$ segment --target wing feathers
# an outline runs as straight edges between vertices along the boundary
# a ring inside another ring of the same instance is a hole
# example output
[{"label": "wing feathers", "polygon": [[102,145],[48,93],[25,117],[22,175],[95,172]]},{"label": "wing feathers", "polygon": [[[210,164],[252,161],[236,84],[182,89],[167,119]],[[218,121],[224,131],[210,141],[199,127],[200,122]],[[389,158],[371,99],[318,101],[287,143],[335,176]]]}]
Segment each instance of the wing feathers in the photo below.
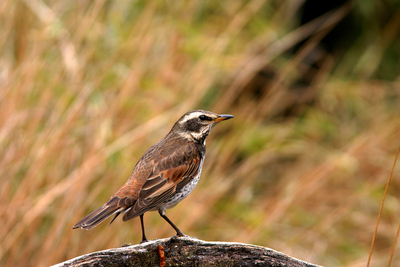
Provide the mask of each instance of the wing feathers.
[{"label": "wing feathers", "polygon": [[161,195],[153,198],[147,199],[138,199],[134,206],[128,210],[127,211],[123,217],[123,221],[126,221],[134,218],[154,208],[168,200],[172,196],[174,192],[173,189],[175,188],[171,188],[165,192]]},{"label": "wing feathers", "polygon": [[[160,176],[154,176],[156,177],[149,178],[142,187],[140,192],[148,190],[154,187],[156,187],[160,185],[160,183],[163,183],[167,181],[162,177]],[[141,197],[140,195],[139,197]]]},{"label": "wing feathers", "polygon": [[131,219],[140,215],[147,211],[152,210],[172,197],[176,190],[179,190],[189,182],[197,173],[199,169],[201,153],[194,153],[194,149],[188,145],[182,149],[176,151],[169,157],[165,158],[156,165],[151,173],[152,177],[149,177],[142,187],[142,188],[139,194],[139,198],[133,206],[125,214],[123,218],[124,221]]},{"label": "wing feathers", "polygon": [[152,155],[147,157],[143,157],[138,163],[128,182],[115,193],[113,197],[104,205],[87,216],[77,223],[73,228],[77,228],[90,229],[96,226],[110,216],[114,214],[111,224],[120,213],[125,213],[123,217],[124,221],[131,219],[142,214],[147,211],[155,209],[162,204],[168,201],[178,189],[179,190],[189,182],[199,171],[200,160],[204,152],[193,143],[180,146],[168,146],[166,143],[163,150],[149,150]]},{"label": "wing feathers", "polygon": [[159,195],[171,188],[176,186],[175,184],[168,182],[166,181],[168,180],[163,180],[163,181],[155,186],[152,187],[147,190],[143,190],[141,191],[139,196],[140,196],[139,200],[144,199],[149,199]]}]

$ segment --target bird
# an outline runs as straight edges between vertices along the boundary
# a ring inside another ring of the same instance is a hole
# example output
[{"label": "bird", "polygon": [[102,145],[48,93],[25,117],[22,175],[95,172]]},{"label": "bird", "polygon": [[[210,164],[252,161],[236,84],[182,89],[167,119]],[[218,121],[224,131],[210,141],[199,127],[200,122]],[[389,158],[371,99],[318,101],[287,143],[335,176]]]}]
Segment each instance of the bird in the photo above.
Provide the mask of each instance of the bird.
[{"label": "bird", "polygon": [[235,117],[228,114],[218,114],[203,110],[192,110],[180,117],[166,136],[146,151],[137,163],[131,175],[127,181],[107,202],[74,225],[73,229],[80,228],[90,230],[114,214],[114,216],[109,225],[121,214],[124,214],[122,220],[126,221],[140,216],[142,235],[141,243],[147,242],[144,225],[144,213],[151,211],[158,211],[159,215],[176,231],[176,236],[181,237],[185,236],[178,228],[166,215],[166,210],[174,207],[191,193],[199,181],[206,152],[206,139],[215,125],[222,121]]}]

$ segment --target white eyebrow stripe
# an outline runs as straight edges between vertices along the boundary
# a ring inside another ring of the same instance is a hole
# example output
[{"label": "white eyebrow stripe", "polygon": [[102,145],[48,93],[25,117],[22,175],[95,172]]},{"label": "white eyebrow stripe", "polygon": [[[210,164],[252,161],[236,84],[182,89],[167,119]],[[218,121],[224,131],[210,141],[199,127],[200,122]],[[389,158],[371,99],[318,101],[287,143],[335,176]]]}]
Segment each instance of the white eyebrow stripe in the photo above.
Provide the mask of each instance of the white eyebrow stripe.
[{"label": "white eyebrow stripe", "polygon": [[199,112],[196,112],[192,113],[186,116],[181,122],[183,123],[189,120],[197,117],[203,114],[204,113]]}]

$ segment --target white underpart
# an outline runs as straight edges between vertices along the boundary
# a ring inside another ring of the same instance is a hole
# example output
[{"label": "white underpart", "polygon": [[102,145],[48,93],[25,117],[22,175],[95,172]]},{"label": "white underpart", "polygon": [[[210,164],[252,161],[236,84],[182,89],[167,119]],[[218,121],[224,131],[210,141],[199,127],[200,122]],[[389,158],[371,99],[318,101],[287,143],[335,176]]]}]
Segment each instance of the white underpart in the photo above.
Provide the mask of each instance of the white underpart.
[{"label": "white underpart", "polygon": [[[200,132],[198,133],[194,132],[190,132],[190,134],[192,137],[193,138],[197,140],[199,140],[204,137],[204,136],[208,130],[208,127],[204,127],[204,128],[202,127]],[[205,138],[204,139],[205,141]]]},{"label": "white underpart", "polygon": [[[184,138],[191,141],[196,140],[198,140],[202,138],[207,130],[207,128],[204,128],[203,131],[199,132],[200,133],[192,132],[180,132],[179,135]],[[206,138],[204,138],[203,145],[207,144],[206,143]]]},{"label": "white underpart", "polygon": [[197,184],[200,178],[203,164],[204,160],[204,157],[200,162],[198,174],[187,184],[179,191],[177,192],[169,199],[164,203],[157,207],[157,209],[161,211],[164,215],[165,214],[165,210],[168,209],[172,208],[178,204],[178,203],[184,199],[190,194]]}]

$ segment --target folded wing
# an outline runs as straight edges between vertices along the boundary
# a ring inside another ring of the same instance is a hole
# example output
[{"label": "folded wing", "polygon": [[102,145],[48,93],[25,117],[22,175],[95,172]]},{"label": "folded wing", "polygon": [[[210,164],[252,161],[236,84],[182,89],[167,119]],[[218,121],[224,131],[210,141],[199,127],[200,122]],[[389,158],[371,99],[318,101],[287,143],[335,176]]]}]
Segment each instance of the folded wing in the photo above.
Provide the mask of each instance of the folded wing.
[{"label": "folded wing", "polygon": [[197,174],[199,170],[201,154],[193,145],[188,145],[176,150],[160,160],[154,167],[150,175],[142,187],[139,193],[139,197],[133,206],[126,213],[123,218],[124,221],[131,219],[140,215],[147,211],[152,210],[173,196],[175,192],[180,190],[184,186]]},{"label": "folded wing", "polygon": [[111,197],[109,201],[88,215],[76,224],[73,228],[91,229],[99,224],[111,215],[115,215],[110,224],[111,224],[119,214],[126,212],[123,218],[124,221],[134,218],[156,207],[168,199],[178,190],[188,183],[193,176],[198,173],[201,155],[198,149],[192,144],[182,146],[169,151],[157,151],[157,154],[153,155],[153,159],[145,164],[143,162],[139,162],[134,171],[130,179]]}]

